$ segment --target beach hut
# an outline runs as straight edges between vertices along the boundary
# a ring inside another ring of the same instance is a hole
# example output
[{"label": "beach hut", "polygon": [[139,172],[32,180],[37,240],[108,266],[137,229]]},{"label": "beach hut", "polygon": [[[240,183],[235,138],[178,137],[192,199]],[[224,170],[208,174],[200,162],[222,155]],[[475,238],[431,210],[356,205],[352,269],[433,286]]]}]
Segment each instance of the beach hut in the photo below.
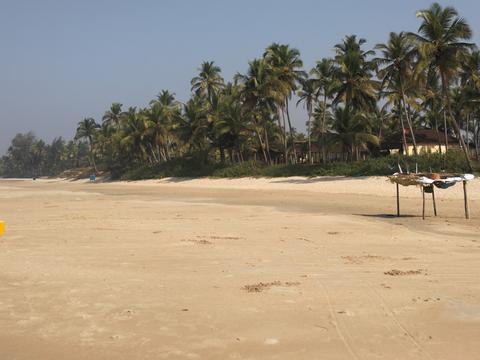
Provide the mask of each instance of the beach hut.
[{"label": "beach hut", "polygon": [[[446,151],[445,138],[448,142],[449,149],[459,148],[458,140],[450,135],[445,136],[443,131],[437,131],[433,129],[419,129],[414,131],[418,154],[435,153],[445,153]],[[386,138],[382,143],[381,148],[381,152],[385,153],[394,154],[414,155],[414,150],[413,143],[410,131],[406,129],[405,134],[407,142],[406,149],[403,143],[403,138],[400,132]]]}]

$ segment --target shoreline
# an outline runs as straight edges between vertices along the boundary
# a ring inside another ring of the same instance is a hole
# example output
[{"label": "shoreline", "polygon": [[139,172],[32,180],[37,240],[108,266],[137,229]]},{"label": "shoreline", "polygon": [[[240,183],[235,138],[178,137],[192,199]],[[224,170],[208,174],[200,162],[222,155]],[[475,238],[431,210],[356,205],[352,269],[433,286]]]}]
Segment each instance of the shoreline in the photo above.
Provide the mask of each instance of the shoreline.
[{"label": "shoreline", "polygon": [[[93,183],[86,179],[50,178],[40,178],[34,181],[42,183],[52,183],[91,184],[95,186],[105,184],[139,187],[143,186],[151,188],[157,186],[175,188],[213,189],[232,190],[299,191],[317,193],[361,195],[396,197],[395,185],[391,183],[387,177],[377,176],[353,177],[336,176],[314,177],[297,177],[275,177],[271,178],[261,177],[229,178],[170,178],[126,181],[122,180],[108,180],[98,179]],[[445,190],[439,190],[435,192],[439,199],[458,200],[463,199],[463,188],[458,184],[453,187]],[[476,177],[473,181],[468,182],[469,198],[472,202],[480,200],[480,178]],[[400,186],[400,198],[421,198],[421,192],[419,187],[411,186],[406,187]],[[32,179],[0,179],[0,183],[7,181],[33,181]]]}]

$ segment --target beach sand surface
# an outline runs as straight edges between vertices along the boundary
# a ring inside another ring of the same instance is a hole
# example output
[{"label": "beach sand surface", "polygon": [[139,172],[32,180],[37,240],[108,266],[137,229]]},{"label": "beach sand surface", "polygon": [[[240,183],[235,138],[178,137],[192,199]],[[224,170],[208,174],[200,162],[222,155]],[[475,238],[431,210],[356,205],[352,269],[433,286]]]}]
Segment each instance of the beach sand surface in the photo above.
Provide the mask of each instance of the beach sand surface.
[{"label": "beach sand surface", "polygon": [[401,188],[401,217],[396,217],[395,187],[384,178],[326,178],[232,179],[170,179],[133,182],[93,183],[58,179],[40,180],[0,180],[0,219],[7,223],[6,234],[0,238],[0,359],[396,359],[479,359],[480,347],[480,180],[468,184],[471,220],[465,220],[462,185],[436,191],[438,216],[433,218],[431,198],[427,193],[427,219],[421,220],[422,195],[417,187]]}]

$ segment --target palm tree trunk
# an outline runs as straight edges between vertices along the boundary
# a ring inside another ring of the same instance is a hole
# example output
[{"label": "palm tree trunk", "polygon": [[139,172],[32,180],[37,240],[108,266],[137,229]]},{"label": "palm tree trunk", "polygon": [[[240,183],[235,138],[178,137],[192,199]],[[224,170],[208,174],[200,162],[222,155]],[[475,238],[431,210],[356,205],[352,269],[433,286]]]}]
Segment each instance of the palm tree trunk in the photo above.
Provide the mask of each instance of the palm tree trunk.
[{"label": "palm tree trunk", "polygon": [[[406,137],[405,132],[404,120],[403,119],[402,111],[400,108],[399,115],[401,124],[402,136],[403,146],[405,154],[408,155],[408,150]],[[401,105],[399,101],[399,105],[401,108]]]},{"label": "palm tree trunk", "polygon": [[445,106],[443,110],[444,123],[444,127],[445,145],[445,152],[448,152],[448,146],[449,148],[448,139],[448,132],[447,119]]},{"label": "palm tree trunk", "polygon": [[437,140],[439,148],[439,153],[442,154],[441,141],[439,132],[438,127],[438,123],[436,115],[435,117],[435,131],[437,136]]},{"label": "palm tree trunk", "polygon": [[284,160],[286,165],[288,161],[288,147],[286,130],[285,113],[283,106],[281,109],[281,113],[283,121],[283,127],[281,126],[282,131],[283,129],[284,155],[285,159]]},{"label": "palm tree trunk", "polygon": [[406,104],[406,98],[402,82],[400,82],[401,94],[402,98],[401,101],[403,104],[403,108],[409,128],[412,139],[413,146],[415,155],[418,155],[416,141],[413,129],[412,123],[409,112],[407,109]]},{"label": "palm tree trunk", "polygon": [[94,170],[95,173],[99,173],[98,172],[96,164],[94,157],[93,148],[93,139],[91,138],[89,138],[89,145],[90,155],[92,163]]},{"label": "palm tree trunk", "polygon": [[480,135],[480,125],[477,118],[474,118],[474,140],[475,148],[476,160],[479,161],[480,159],[479,139]]},{"label": "palm tree trunk", "polygon": [[293,129],[291,123],[289,112],[288,97],[285,101],[286,107],[286,111],[289,128],[291,143],[292,141],[292,149],[293,151],[294,159],[293,163],[296,163],[297,157],[294,141],[293,134]]},{"label": "palm tree trunk", "polygon": [[219,146],[220,155],[221,159],[221,163],[222,165],[225,164],[225,150],[223,146]]},{"label": "palm tree trunk", "polygon": [[472,166],[470,158],[467,150],[466,145],[461,134],[460,129],[456,120],[453,116],[451,105],[450,95],[447,87],[445,73],[444,75],[442,71],[441,77],[442,81],[442,85],[444,96],[446,100],[447,108],[449,117],[459,141],[461,147],[464,153],[467,164],[469,171],[472,171]]},{"label": "palm tree trunk", "polygon": [[271,157],[269,144],[268,133],[266,127],[267,126],[264,126],[265,142],[265,147],[267,155],[267,162],[270,166],[272,163]]},{"label": "palm tree trunk", "polygon": [[469,136],[469,129],[470,115],[469,112],[466,116],[466,141],[467,151],[470,156]]},{"label": "palm tree trunk", "polygon": [[326,118],[326,111],[327,105],[326,103],[327,97],[325,93],[324,98],[324,103],[323,101],[324,106],[323,110],[322,119],[321,139],[322,155],[322,163],[326,164],[326,146],[325,142]]},{"label": "palm tree trunk", "polygon": [[307,128],[308,136],[308,143],[309,163],[312,164],[313,164],[312,152],[311,147],[311,117],[312,119],[311,110],[311,106],[310,104],[308,111],[308,124]]},{"label": "palm tree trunk", "polygon": [[[259,141],[260,145],[264,158],[265,163],[267,164],[269,163],[268,158],[266,152],[265,145],[263,141],[261,133],[259,131],[255,131]],[[258,126],[257,129],[259,128]]]}]

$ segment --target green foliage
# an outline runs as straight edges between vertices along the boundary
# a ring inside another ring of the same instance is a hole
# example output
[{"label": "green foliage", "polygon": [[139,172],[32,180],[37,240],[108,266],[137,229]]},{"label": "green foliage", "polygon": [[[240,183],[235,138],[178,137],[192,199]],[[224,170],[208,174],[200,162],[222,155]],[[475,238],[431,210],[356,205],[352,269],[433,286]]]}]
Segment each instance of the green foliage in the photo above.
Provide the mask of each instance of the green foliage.
[{"label": "green foliage", "polygon": [[88,165],[88,148],[86,143],[70,141],[67,143],[61,138],[55,138],[50,144],[46,144],[43,140],[37,139],[33,133],[30,132],[25,134],[18,134],[13,138],[5,156],[1,158],[1,171],[0,175],[4,177],[17,177],[21,178],[28,177],[51,176],[56,175],[67,169],[84,166]]},{"label": "green foliage", "polygon": [[131,169],[118,176],[122,180],[133,180],[150,179],[170,177],[205,177],[211,175],[219,165],[210,164],[206,164],[200,161],[195,157],[188,158],[178,158],[170,160],[170,161],[158,164],[142,165]]},{"label": "green foliage", "polygon": [[124,173],[120,178],[126,180],[134,180],[173,177],[203,177],[226,178],[255,177],[279,177],[302,176],[308,177],[323,176],[385,176],[398,172],[398,163],[406,171],[414,172],[418,166],[418,172],[456,172],[463,173],[468,171],[468,166],[462,153],[458,151],[451,151],[447,154],[430,154],[414,156],[390,156],[370,159],[354,162],[337,162],[323,165],[291,164],[284,164],[267,166],[260,162],[251,161],[242,163],[222,166],[218,164],[199,165],[199,162],[194,159],[177,159],[155,166],[141,166]]},{"label": "green foliage", "polygon": [[230,165],[220,168],[216,169],[209,177],[226,178],[254,177],[264,176],[265,169],[270,168],[262,163],[253,161]]}]

